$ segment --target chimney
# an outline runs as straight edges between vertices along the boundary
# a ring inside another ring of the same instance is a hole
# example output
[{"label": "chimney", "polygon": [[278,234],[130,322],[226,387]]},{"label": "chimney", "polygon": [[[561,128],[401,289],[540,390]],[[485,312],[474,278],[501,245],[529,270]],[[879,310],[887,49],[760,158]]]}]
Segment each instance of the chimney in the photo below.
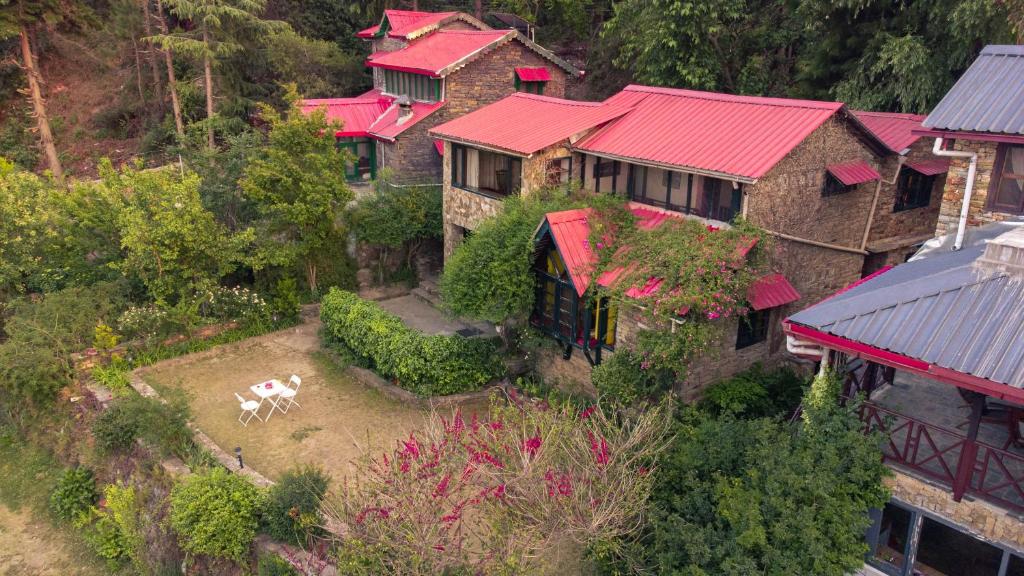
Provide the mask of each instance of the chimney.
[{"label": "chimney", "polygon": [[978,265],[987,270],[996,271],[1020,276],[1024,276],[1024,227],[1017,227],[998,236],[987,243],[984,253],[977,261]]},{"label": "chimney", "polygon": [[410,98],[406,95],[402,95],[397,99],[396,104],[398,105],[399,111],[398,117],[396,123],[398,125],[402,125],[411,119],[413,115],[412,102]]}]

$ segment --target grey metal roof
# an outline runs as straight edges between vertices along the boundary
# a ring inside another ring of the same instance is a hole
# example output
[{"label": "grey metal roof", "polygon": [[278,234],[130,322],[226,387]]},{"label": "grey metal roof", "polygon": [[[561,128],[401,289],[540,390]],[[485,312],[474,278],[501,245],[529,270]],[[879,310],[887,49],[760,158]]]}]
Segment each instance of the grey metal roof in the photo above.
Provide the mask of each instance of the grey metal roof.
[{"label": "grey metal roof", "polygon": [[985,132],[1018,135],[1024,134],[1024,45],[991,45],[984,48],[978,57],[923,122],[923,127],[944,130]]},{"label": "grey metal roof", "polygon": [[984,253],[984,246],[976,246],[903,264],[876,277],[789,317],[791,322],[946,368],[1024,389],[1024,277],[977,267],[974,262]]}]

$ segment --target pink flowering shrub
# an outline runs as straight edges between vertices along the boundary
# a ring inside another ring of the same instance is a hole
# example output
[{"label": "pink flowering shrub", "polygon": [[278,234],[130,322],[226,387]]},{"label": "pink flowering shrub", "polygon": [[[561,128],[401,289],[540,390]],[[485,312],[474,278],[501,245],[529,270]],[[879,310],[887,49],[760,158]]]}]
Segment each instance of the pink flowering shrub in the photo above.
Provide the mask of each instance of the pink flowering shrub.
[{"label": "pink flowering shrub", "polygon": [[[364,461],[354,481],[349,482],[329,514],[348,527],[349,532],[341,546],[341,566],[355,565],[347,550],[359,550],[366,573],[411,574],[436,574],[456,569],[470,573],[527,572],[543,565],[547,552],[557,546],[580,550],[595,542],[628,537],[637,529],[651,488],[650,471],[666,440],[670,418],[664,405],[621,425],[610,420],[595,406],[581,411],[569,407],[555,408],[513,398],[510,406],[493,406],[488,418],[464,417],[459,411],[447,418],[435,415],[425,429],[410,435],[389,453]],[[367,551],[372,551],[372,561],[366,562]]]}]

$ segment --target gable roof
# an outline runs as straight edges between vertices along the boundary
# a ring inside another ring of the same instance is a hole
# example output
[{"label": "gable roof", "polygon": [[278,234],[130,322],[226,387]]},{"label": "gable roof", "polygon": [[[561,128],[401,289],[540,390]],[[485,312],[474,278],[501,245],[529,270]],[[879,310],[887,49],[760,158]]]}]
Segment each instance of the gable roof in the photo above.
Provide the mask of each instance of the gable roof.
[{"label": "gable roof", "polygon": [[392,101],[388,98],[375,98],[365,95],[353,98],[304,99],[300,108],[305,115],[319,108],[325,108],[327,121],[339,121],[343,124],[342,129],[334,134],[338,137],[369,137],[369,128],[389,107]]},{"label": "gable roof", "polygon": [[579,71],[550,52],[531,41],[515,30],[439,30],[398,50],[373,54],[366,62],[367,66],[428,75],[437,78],[441,78],[462,67],[478,57],[503,44],[514,40],[521,43],[534,52],[574,75],[579,75]]},{"label": "gable roof", "polygon": [[[581,140],[574,148],[585,152],[622,160],[644,162],[660,166],[750,183],[761,177],[828,119],[845,110],[843,103],[731,95],[691,90],[630,85],[604,102],[611,104],[631,106],[633,111]],[[879,148],[886,149],[876,137],[855,121],[850,124]]]},{"label": "gable roof", "polygon": [[886,270],[791,316],[787,322],[936,366],[1018,388],[1024,388],[1024,340],[1018,336],[1024,332],[1024,280],[1009,273],[981,270],[974,264],[984,253],[985,247],[973,246],[954,252],[944,252]]},{"label": "gable roof", "polygon": [[485,30],[490,27],[465,13],[451,11],[447,12],[431,12],[396,10],[385,10],[380,23],[356,33],[358,38],[373,38],[381,35],[381,27],[386,24],[387,36],[395,38],[410,40],[423,35],[438,28],[443,24],[455,20],[462,20],[481,30]]},{"label": "gable roof", "polygon": [[921,123],[926,117],[922,115],[913,114],[865,111],[855,111],[851,113],[891,151],[897,154],[901,154],[917,141],[922,135],[912,133],[912,130],[922,128]]},{"label": "gable roof", "polygon": [[402,121],[400,107],[396,101],[375,121],[370,125],[367,131],[372,137],[388,141],[393,141],[404,132],[438,110],[445,105],[445,101],[430,103],[412,101],[411,106],[412,116]]},{"label": "gable roof", "polygon": [[433,128],[431,134],[438,137],[458,142],[478,145],[527,156],[564,141],[587,130],[625,114],[630,108],[619,105],[569,100],[522,93],[515,93],[503,99]]},{"label": "gable roof", "polygon": [[984,48],[976,59],[922,123],[925,128],[937,130],[975,132],[1010,135],[1024,135],[1024,45],[989,45]]}]

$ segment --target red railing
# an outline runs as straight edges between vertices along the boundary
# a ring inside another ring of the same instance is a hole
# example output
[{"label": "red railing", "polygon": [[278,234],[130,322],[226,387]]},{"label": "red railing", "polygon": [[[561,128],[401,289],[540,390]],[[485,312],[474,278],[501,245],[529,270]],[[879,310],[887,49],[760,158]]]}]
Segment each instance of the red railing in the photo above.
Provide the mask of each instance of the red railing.
[{"label": "red railing", "polygon": [[1024,457],[984,443],[970,440],[959,432],[924,422],[865,401],[860,407],[860,416],[868,431],[879,431],[885,438],[882,448],[884,460],[950,487],[955,501],[959,501],[964,494],[970,494],[996,503],[1010,510],[1024,512]]}]

